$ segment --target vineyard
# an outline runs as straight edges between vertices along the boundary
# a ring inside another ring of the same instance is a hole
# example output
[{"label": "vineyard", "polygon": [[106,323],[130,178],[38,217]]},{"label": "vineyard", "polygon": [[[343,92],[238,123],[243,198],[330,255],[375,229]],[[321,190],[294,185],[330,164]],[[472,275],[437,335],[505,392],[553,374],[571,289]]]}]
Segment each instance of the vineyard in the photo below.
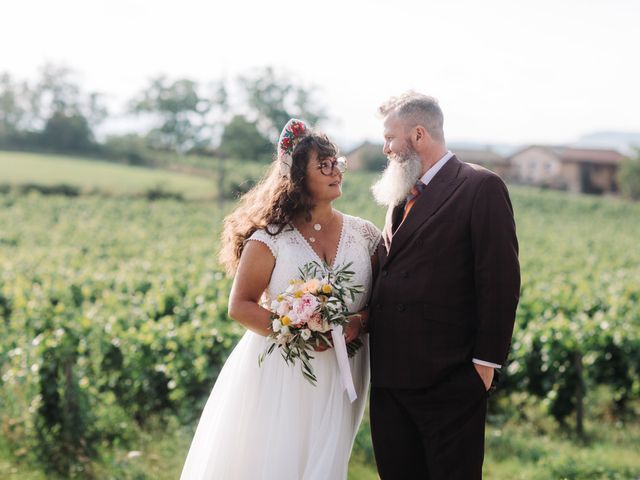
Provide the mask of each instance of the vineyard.
[{"label": "vineyard", "polygon": [[[227,318],[226,306],[230,283],[217,266],[216,252],[223,213],[214,203],[95,195],[72,197],[6,191],[0,195],[0,425],[3,445],[18,465],[37,465],[52,478],[102,478],[95,460],[108,448],[134,449],[141,430],[162,423],[193,426],[221,366],[244,329]],[[588,440],[599,423],[637,426],[640,410],[640,205],[596,197],[572,197],[565,194],[512,187],[520,245],[523,285],[509,365],[504,370],[502,386],[491,405],[493,416],[517,414],[525,423],[532,406],[579,439]],[[374,177],[354,173],[345,183],[345,194],[337,206],[346,212],[368,218],[381,227],[385,212],[371,203],[368,187]],[[560,468],[558,478],[635,478],[640,475],[640,462],[612,465],[603,471],[597,467],[573,477]],[[370,459],[370,446],[364,429],[356,444],[356,455]],[[117,469],[108,478],[156,478]],[[488,445],[501,443],[489,437]]]}]

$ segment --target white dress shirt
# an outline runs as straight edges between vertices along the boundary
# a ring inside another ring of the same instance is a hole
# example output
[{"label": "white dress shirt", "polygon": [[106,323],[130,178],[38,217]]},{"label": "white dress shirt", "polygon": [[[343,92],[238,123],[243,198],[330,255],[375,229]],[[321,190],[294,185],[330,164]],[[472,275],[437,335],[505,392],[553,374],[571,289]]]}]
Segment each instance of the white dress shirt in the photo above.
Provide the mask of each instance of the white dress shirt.
[{"label": "white dress shirt", "polygon": [[446,163],[450,159],[455,155],[451,151],[447,151],[445,155],[439,160],[430,168],[425,173],[420,179],[420,180],[424,185],[428,185],[429,183]]}]

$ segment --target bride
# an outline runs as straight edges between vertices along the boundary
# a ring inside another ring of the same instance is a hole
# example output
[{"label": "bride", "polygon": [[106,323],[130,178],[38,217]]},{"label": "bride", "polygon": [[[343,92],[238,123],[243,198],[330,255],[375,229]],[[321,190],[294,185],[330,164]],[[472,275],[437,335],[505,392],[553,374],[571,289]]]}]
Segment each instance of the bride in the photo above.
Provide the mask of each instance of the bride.
[{"label": "bride", "polygon": [[[366,305],[380,232],[368,221],[341,213],[332,207],[332,201],[339,197],[345,164],[343,158],[337,159],[337,148],[325,135],[310,131],[302,121],[291,119],[280,136],[277,158],[262,181],[243,197],[238,207],[225,220],[220,260],[235,277],[229,300],[229,315],[246,327],[247,331],[231,354],[218,377],[202,414],[181,475],[181,480],[309,480],[346,479],[350,453],[363,414],[369,380],[368,340],[365,333],[368,316]],[[354,273],[353,283],[364,286],[364,293],[358,294],[349,305],[352,314],[344,331],[346,343],[361,337],[365,346],[347,361],[353,383],[351,398],[344,389],[346,384],[333,348],[317,346],[311,361],[317,381],[314,387],[302,375],[299,364],[288,366],[276,350],[259,366],[258,357],[270,343],[270,313],[266,308],[276,296],[287,288],[290,280],[298,277],[298,268],[314,260],[334,270],[351,261]]]}]

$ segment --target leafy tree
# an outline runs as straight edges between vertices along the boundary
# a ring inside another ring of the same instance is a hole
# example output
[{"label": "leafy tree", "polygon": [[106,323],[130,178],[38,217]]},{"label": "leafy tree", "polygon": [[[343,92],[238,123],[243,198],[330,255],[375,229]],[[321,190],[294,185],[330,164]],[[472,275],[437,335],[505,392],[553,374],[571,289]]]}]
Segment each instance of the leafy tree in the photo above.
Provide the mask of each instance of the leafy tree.
[{"label": "leafy tree", "polygon": [[154,147],[172,150],[180,153],[184,153],[193,148],[204,146],[211,142],[211,125],[206,118],[213,105],[213,101],[200,94],[198,83],[186,78],[170,81],[163,75],[151,80],[149,87],[143,90],[131,103],[131,110],[138,114],[146,113],[158,118],[159,125],[149,132],[149,139]]},{"label": "leafy tree", "polygon": [[103,145],[103,151],[106,156],[118,162],[127,163],[133,165],[146,165],[151,166],[154,164],[153,153],[148,147],[145,137],[136,134],[127,134],[123,135],[111,135],[107,137]]},{"label": "leafy tree", "polygon": [[260,133],[255,123],[248,121],[243,115],[236,115],[232,119],[225,127],[223,132],[219,150],[224,156],[238,159],[255,160],[270,160],[274,147],[272,143]]},{"label": "leafy tree", "polygon": [[40,135],[42,144],[57,151],[86,151],[94,148],[93,137],[93,133],[87,120],[82,114],[76,113],[66,113],[59,111],[55,111],[47,121],[43,130]]},{"label": "leafy tree", "polygon": [[66,67],[47,64],[41,68],[39,80],[32,86],[26,82],[16,83],[8,73],[0,75],[0,141],[6,145],[22,147],[37,146],[67,151],[71,150],[84,151],[95,148],[93,129],[106,118],[107,112],[98,93],[84,93],[73,78],[73,72]]},{"label": "leafy tree", "polygon": [[83,116],[92,130],[99,124],[106,118],[108,111],[101,101],[101,96],[97,93],[93,92],[85,94],[75,80],[73,71],[67,67],[47,64],[40,70],[40,79],[31,92],[30,99],[33,127],[42,127],[54,116],[74,117]]},{"label": "leafy tree", "polygon": [[623,161],[618,172],[618,180],[622,194],[627,197],[636,200],[640,199],[640,149],[637,149],[636,158],[628,158]]},{"label": "leafy tree", "polygon": [[295,117],[303,119],[314,126],[327,117],[324,108],[313,101],[314,88],[292,83],[291,79],[277,74],[272,67],[267,67],[252,76],[240,78],[240,83],[246,92],[248,104],[257,121],[258,128],[264,132],[272,141],[276,140],[282,128],[290,118]]},{"label": "leafy tree", "polygon": [[213,106],[212,110],[216,110],[217,115],[212,120],[212,142],[218,145],[224,129],[226,121],[231,108],[230,105],[229,94],[224,80],[217,82],[213,82],[209,85],[212,92],[212,98]]},{"label": "leafy tree", "polygon": [[25,105],[25,89],[28,90],[28,86],[25,84],[20,85],[14,82],[9,73],[0,74],[0,138],[6,137],[17,132],[20,128],[27,114],[28,109],[28,105]]}]

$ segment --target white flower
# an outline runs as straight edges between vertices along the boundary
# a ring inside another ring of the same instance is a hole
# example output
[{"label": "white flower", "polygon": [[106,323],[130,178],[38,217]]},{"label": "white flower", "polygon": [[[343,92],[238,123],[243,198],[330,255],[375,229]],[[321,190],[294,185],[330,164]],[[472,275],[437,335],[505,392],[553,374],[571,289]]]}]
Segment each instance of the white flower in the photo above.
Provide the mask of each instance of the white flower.
[{"label": "white flower", "polygon": [[275,310],[274,310],[277,314],[281,316],[286,315],[288,314],[290,309],[291,309],[291,305],[287,300],[280,302],[277,309]]},{"label": "white flower", "polygon": [[272,323],[272,328],[273,332],[279,332],[281,329],[282,325],[279,319],[274,319]]},{"label": "white flower", "polygon": [[282,346],[284,346],[290,341],[291,337],[288,327],[284,326],[281,329],[280,334],[276,337],[276,341],[277,345]]},{"label": "white flower", "polygon": [[307,339],[308,341],[311,336],[311,330],[307,329],[303,329],[301,332],[301,337],[306,341]]},{"label": "white flower", "polygon": [[276,312],[277,311],[279,306],[279,302],[277,300],[273,300],[271,303],[270,309],[272,312]]},{"label": "white flower", "polygon": [[328,321],[323,319],[322,325],[323,329],[322,328],[322,333],[325,333],[331,330],[331,326]]}]

